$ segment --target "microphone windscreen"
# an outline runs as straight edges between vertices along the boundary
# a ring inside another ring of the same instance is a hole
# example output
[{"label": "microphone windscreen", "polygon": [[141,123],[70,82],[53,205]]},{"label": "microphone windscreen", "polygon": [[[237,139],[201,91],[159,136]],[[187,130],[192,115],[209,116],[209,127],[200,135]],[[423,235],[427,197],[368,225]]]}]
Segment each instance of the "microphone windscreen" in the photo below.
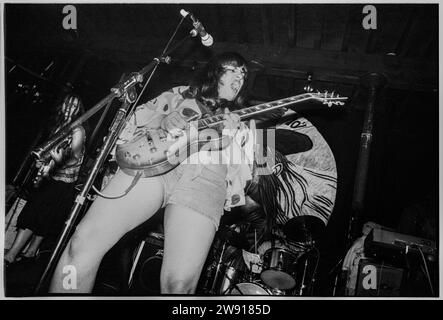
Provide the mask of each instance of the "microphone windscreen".
[{"label": "microphone windscreen", "polygon": [[190,13],[186,11],[187,10],[182,9],[181,8],[180,13],[183,17],[185,17]]},{"label": "microphone windscreen", "polygon": [[210,34],[206,34],[205,36],[201,38],[201,41],[203,45],[207,47],[212,46],[213,42],[213,38]]}]

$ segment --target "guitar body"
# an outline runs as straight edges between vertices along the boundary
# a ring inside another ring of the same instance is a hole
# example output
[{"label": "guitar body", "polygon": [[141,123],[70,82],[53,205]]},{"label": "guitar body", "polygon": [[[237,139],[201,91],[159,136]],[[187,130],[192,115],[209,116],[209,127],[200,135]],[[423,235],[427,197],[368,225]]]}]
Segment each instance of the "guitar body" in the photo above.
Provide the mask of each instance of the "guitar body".
[{"label": "guitar body", "polygon": [[[228,136],[221,136],[213,127],[224,121],[224,115],[222,114],[198,120],[198,125],[195,127],[190,126],[188,130],[169,133],[161,129],[145,129],[138,132],[130,142],[117,145],[116,152],[116,160],[120,168],[127,174],[134,176],[139,173],[144,177],[149,177],[161,175],[171,170],[177,166],[191,155],[200,151],[208,151],[221,150],[230,144],[231,140]],[[348,98],[342,97],[327,92],[323,94],[319,93],[307,93],[257,105],[232,112],[240,115],[240,119],[246,118],[264,112],[288,106],[311,99],[321,101],[329,107],[333,105],[344,105],[342,101]]]},{"label": "guitar body", "polygon": [[176,135],[169,134],[162,129],[150,129],[136,135],[133,140],[127,143],[117,145],[116,150],[116,160],[122,171],[129,175],[135,176],[138,172],[142,171],[142,177],[149,177],[161,175],[173,169],[191,155],[201,151],[213,151],[223,149],[229,145],[230,141],[228,137],[221,136],[213,129],[205,129],[200,131],[190,129],[183,131]]}]

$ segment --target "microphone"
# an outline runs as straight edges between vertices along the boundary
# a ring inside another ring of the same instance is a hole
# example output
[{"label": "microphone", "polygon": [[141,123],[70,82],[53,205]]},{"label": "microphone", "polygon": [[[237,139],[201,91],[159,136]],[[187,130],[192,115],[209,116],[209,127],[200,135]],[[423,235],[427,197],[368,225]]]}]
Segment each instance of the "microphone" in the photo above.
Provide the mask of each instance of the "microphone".
[{"label": "microphone", "polygon": [[183,17],[185,17],[189,16],[192,21],[194,28],[190,33],[192,37],[197,37],[195,36],[200,35],[202,44],[207,47],[211,46],[213,43],[213,37],[208,33],[206,31],[201,22],[196,19],[193,15],[192,13],[188,12],[181,8],[180,13]]}]

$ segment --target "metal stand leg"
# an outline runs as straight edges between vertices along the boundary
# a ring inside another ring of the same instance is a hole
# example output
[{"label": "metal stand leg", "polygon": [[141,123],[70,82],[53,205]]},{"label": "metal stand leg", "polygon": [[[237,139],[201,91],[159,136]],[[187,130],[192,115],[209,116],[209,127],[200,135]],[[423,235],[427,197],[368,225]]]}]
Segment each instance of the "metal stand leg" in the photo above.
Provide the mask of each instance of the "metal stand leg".
[{"label": "metal stand leg", "polygon": [[210,290],[210,294],[216,294],[215,289],[216,284],[218,279],[221,265],[223,260],[223,256],[226,246],[226,240],[223,244],[219,260],[217,266],[215,276],[214,274],[214,279]]},{"label": "metal stand leg", "polygon": [[140,258],[140,256],[146,243],[146,241],[144,240],[142,241],[141,241],[137,249],[137,253],[132,266],[129,277],[128,282],[128,288],[130,288],[132,284],[134,272],[136,268],[138,262]]}]

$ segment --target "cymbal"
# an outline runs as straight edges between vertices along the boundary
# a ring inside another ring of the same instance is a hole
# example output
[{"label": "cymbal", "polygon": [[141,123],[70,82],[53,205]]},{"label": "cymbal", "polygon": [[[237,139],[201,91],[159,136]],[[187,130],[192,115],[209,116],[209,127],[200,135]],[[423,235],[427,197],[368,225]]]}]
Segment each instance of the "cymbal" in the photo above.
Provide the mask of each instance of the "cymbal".
[{"label": "cymbal", "polygon": [[248,242],[245,236],[226,226],[221,226],[217,232],[217,236],[222,240],[227,242],[230,245],[240,249],[247,249],[249,246]]},{"label": "cymbal", "polygon": [[296,242],[300,242],[304,243],[319,240],[324,233],[326,227],[324,223],[319,218],[312,216],[299,216],[291,219],[285,224],[283,228],[283,232],[288,239]]}]

